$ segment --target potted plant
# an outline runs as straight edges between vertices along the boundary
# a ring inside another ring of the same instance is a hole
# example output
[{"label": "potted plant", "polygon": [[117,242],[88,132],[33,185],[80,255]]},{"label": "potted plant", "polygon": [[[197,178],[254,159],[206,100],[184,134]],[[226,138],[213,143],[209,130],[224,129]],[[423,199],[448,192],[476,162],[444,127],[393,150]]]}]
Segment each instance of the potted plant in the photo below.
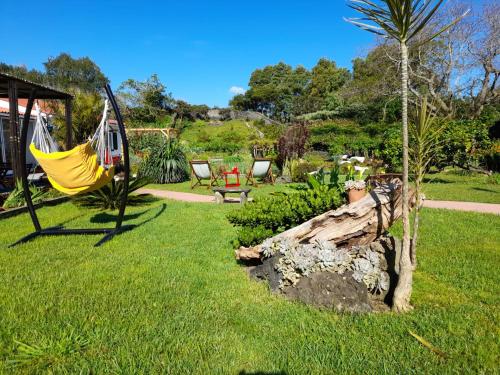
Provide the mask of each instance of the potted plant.
[{"label": "potted plant", "polygon": [[[368,169],[367,167],[357,166],[351,167],[353,166],[349,164],[347,177],[345,183],[345,189],[348,195],[348,199],[349,203],[353,203],[363,198],[366,194],[366,182],[362,179],[364,172]],[[354,173],[355,170],[359,173]]]}]

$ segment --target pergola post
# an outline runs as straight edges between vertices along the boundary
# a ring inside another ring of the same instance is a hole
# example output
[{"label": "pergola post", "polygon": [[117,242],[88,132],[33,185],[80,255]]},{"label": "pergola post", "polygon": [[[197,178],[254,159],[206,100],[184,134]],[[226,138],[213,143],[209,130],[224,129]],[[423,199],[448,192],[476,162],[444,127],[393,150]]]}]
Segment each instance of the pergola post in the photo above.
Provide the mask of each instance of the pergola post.
[{"label": "pergola post", "polygon": [[12,169],[13,173],[14,181],[21,177],[21,168],[19,158],[19,127],[18,104],[17,85],[14,80],[9,80],[8,83],[9,112],[9,143]]},{"label": "pergola post", "polygon": [[66,100],[65,98],[65,112],[66,134],[66,141],[65,139],[66,146],[66,150],[68,150],[72,149],[72,100],[71,98],[67,98]]}]

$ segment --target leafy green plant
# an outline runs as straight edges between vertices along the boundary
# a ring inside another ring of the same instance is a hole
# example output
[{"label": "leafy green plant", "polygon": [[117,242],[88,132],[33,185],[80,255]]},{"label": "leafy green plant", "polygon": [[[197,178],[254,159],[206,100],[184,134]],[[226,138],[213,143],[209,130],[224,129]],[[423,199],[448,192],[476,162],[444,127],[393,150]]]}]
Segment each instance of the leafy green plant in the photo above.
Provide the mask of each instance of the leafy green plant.
[{"label": "leafy green plant", "polygon": [[[119,208],[124,192],[124,181],[116,181],[112,180],[109,184],[98,190],[73,198],[73,202],[78,206],[102,209],[103,210],[111,210]],[[129,195],[133,192],[148,184],[149,180],[146,178],[137,178],[139,179],[134,179],[129,182],[127,204],[132,206],[146,203],[151,200],[151,196],[142,194],[140,195]]]},{"label": "leafy green plant", "polygon": [[309,175],[307,185],[309,189],[321,189],[322,187],[326,187],[329,189],[336,189],[341,192],[342,186],[340,183],[340,169],[338,165],[334,165],[330,173],[330,177],[328,183],[326,177],[327,175],[323,167],[317,173],[313,175]]},{"label": "leafy green plant", "polygon": [[423,181],[426,174],[429,170],[432,162],[444,143],[442,136],[445,126],[437,123],[435,114],[430,110],[426,96],[416,108],[415,119],[410,124],[409,129],[412,141],[410,151],[410,165],[415,177],[415,189],[416,201],[415,218],[413,224],[413,236],[411,240],[410,254],[412,259],[412,263],[416,265],[416,253],[415,251],[417,244],[421,204],[421,190]]},{"label": "leafy green plant", "polygon": [[148,178],[152,182],[163,184],[181,182],[188,179],[188,163],[187,158],[181,146],[177,140],[169,139],[157,148],[152,151],[149,156],[146,157],[139,169],[139,176]]},{"label": "leafy green plant", "polygon": [[277,194],[270,196],[256,198],[253,202],[249,203],[243,208],[239,209],[228,214],[227,218],[232,224],[243,228],[238,235],[238,245],[243,246],[250,246],[261,242],[272,235],[279,233],[308,220],[313,217],[340,206],[343,202],[340,192],[336,189],[331,189],[327,186],[318,186],[317,188]]},{"label": "leafy green plant", "polygon": [[238,238],[234,243],[235,247],[242,246],[254,246],[262,242],[263,239],[267,238],[272,237],[274,233],[272,230],[265,227],[261,225],[255,227],[245,226],[240,227],[237,234]]},{"label": "leafy green plant", "polygon": [[67,357],[86,350],[90,344],[90,340],[72,331],[68,334],[66,334],[59,340],[48,340],[39,345],[31,344],[27,344],[17,340],[13,340],[16,345],[16,354],[11,358],[7,360],[8,365],[15,368],[30,366],[40,369],[48,369],[54,362],[61,361],[62,358]]},{"label": "leafy green plant", "polygon": [[298,162],[294,167],[291,172],[293,172],[291,174],[292,182],[307,182],[309,178],[310,174],[309,173],[313,172],[316,170],[316,166],[313,164],[305,160],[298,160]]},{"label": "leafy green plant", "polygon": [[[4,202],[2,207],[5,209],[17,208],[26,205],[23,188],[21,180],[17,180],[13,191],[9,195]],[[32,200],[34,204],[42,202],[48,196],[47,192],[33,185],[30,185],[29,188]]]}]

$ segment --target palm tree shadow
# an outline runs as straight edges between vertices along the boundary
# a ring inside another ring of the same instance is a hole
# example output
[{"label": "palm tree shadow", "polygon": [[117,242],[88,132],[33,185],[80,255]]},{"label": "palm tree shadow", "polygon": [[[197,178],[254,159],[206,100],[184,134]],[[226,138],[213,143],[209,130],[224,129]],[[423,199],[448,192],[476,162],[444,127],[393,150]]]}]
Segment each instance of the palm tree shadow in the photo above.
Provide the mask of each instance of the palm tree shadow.
[{"label": "palm tree shadow", "polygon": [[[93,223],[97,223],[102,224],[114,222],[116,221],[117,214],[112,214],[105,212],[101,212],[91,217],[90,222]],[[151,210],[149,209],[144,211],[132,214],[125,214],[123,220],[125,222],[131,220],[137,219],[138,218],[149,211]]]},{"label": "palm tree shadow", "polygon": [[79,213],[79,214],[65,220],[60,222],[59,223],[54,226],[56,227],[63,227],[64,225],[76,220],[83,217],[87,215],[86,213]]},{"label": "palm tree shadow", "polygon": [[[102,212],[93,216],[90,220],[91,223],[96,223],[103,224],[115,222],[117,215],[115,214],[111,214],[106,212]],[[147,213],[153,210],[153,208],[132,214],[125,214],[123,220],[124,222],[137,219]],[[163,203],[159,212],[155,216],[140,223],[133,226],[137,227],[146,223],[152,220],[160,215],[164,212],[167,204]]]},{"label": "palm tree shadow", "polygon": [[478,191],[491,193],[498,194],[498,192],[494,190],[486,188],[477,187],[473,187],[475,188],[472,188],[472,190]]},{"label": "palm tree shadow", "polygon": [[[163,214],[167,207],[167,204],[165,203],[164,202],[161,206],[159,211],[153,216],[135,225],[134,228],[136,228],[144,225],[154,220]],[[146,211],[151,211],[151,209]]]}]

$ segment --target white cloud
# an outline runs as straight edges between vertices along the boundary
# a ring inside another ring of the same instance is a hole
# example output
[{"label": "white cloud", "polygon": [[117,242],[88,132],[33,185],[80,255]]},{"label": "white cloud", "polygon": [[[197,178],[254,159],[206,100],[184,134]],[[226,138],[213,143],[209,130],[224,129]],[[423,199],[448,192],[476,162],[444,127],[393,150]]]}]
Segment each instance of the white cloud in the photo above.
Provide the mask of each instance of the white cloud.
[{"label": "white cloud", "polygon": [[228,91],[234,95],[238,95],[243,94],[247,91],[244,88],[236,86],[232,86]]}]

